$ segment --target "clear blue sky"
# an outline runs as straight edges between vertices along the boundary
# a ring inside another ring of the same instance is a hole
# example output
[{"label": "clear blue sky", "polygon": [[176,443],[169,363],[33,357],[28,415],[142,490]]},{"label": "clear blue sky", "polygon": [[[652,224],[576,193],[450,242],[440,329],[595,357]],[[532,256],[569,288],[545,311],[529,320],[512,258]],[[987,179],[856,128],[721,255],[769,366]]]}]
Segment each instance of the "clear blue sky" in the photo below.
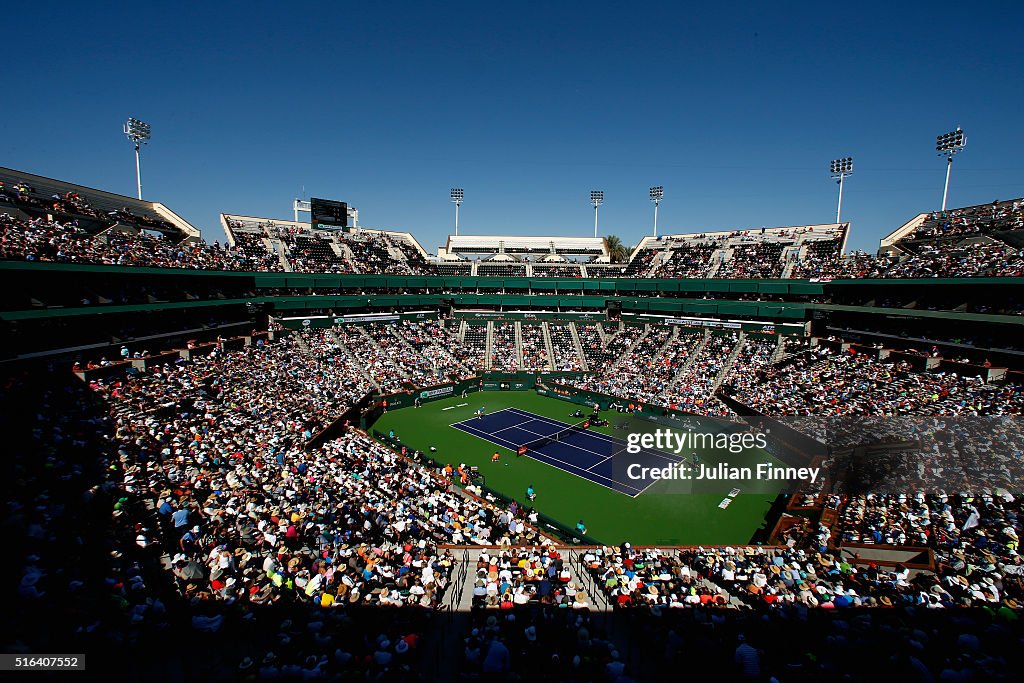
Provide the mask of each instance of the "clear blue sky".
[{"label": "clear blue sky", "polygon": [[591,234],[590,189],[605,190],[601,229],[634,244],[652,225],[648,186],[665,185],[660,227],[671,232],[829,222],[835,217],[836,186],[827,178],[827,162],[838,156],[854,155],[857,170],[846,186],[843,217],[854,222],[851,246],[874,249],[879,237],[920,211],[939,208],[945,163],[934,154],[934,135],[963,125],[969,146],[954,164],[950,204],[956,206],[1024,195],[1024,40],[1024,10],[1017,3],[816,3],[710,3],[702,9],[655,3],[240,3],[224,10],[213,5],[25,3],[5,14],[0,164],[127,194],[134,194],[134,161],[120,124],[130,115],[152,123],[154,140],[143,152],[143,196],[168,204],[212,239],[221,237],[217,217],[220,211],[287,218],[293,198],[301,194],[343,199],[360,209],[361,225],[412,230],[432,252],[452,228],[451,186],[465,188],[461,233]]}]

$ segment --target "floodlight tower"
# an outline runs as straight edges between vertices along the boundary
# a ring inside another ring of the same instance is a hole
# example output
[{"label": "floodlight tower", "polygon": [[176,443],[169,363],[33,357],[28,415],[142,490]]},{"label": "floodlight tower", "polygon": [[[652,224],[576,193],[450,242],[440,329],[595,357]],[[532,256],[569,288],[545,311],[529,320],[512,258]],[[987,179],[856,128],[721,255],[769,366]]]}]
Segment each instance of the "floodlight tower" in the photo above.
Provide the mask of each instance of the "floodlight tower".
[{"label": "floodlight tower", "polygon": [[947,159],[947,169],[942,202],[942,212],[946,210],[947,201],[951,170],[954,155],[962,151],[966,145],[966,135],[959,126],[955,131],[940,135],[936,137],[936,149],[939,156],[945,156]]},{"label": "floodlight tower", "polygon": [[598,208],[603,202],[604,196],[604,192],[599,190],[592,190],[590,193],[590,200],[595,210],[594,237],[598,237]]},{"label": "floodlight tower", "polygon": [[654,229],[653,234],[655,238],[657,238],[658,218],[658,210],[660,202],[664,199],[664,186],[654,186],[650,188],[649,193],[651,201],[654,202],[655,207],[654,212]]},{"label": "floodlight tower", "polygon": [[462,188],[452,188],[450,192],[451,201],[455,204],[455,236],[458,236],[459,210],[460,205],[463,203],[464,197],[464,192]]},{"label": "floodlight tower", "polygon": [[136,160],[138,199],[142,200],[141,185],[140,158],[140,144],[147,144],[151,137],[151,129],[150,125],[134,118],[129,118],[123,127],[123,131],[126,136],[134,145]]},{"label": "floodlight tower", "polygon": [[839,193],[836,223],[841,223],[841,212],[844,178],[853,173],[853,161],[852,157],[847,157],[830,161],[830,169],[831,177],[836,180],[839,187]]}]

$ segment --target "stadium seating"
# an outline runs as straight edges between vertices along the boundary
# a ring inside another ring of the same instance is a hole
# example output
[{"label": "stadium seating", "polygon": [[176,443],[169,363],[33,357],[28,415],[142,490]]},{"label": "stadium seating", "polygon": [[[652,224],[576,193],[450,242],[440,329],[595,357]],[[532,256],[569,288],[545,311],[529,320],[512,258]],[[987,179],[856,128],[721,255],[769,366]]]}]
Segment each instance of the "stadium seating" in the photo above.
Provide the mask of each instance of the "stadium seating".
[{"label": "stadium seating", "polygon": [[554,369],[560,371],[580,371],[583,366],[569,325],[557,324],[550,324],[548,328],[552,347],[554,354]]},{"label": "stadium seating", "polygon": [[43,218],[17,219],[8,214],[0,214],[0,259],[46,262],[177,268],[204,270],[280,270],[280,266],[261,256],[253,257],[242,249],[230,249],[219,244],[207,245],[201,242],[182,241],[176,242],[160,234],[154,235],[144,232],[127,231],[114,227],[104,227],[100,233],[92,233],[80,227],[76,220],[64,223]]},{"label": "stadium seating", "polygon": [[288,258],[294,272],[319,273],[350,273],[355,272],[352,263],[341,257],[336,251],[337,243],[332,237],[310,234],[289,233],[284,236],[284,240],[288,248]]},{"label": "stadium seating", "polygon": [[784,245],[776,242],[758,242],[751,244],[741,244],[732,248],[732,257],[724,261],[717,274],[724,278],[778,278],[782,276],[784,265],[781,260]]},{"label": "stadium seating", "polygon": [[[300,331],[279,341],[234,351],[217,346],[186,359],[89,383],[110,417],[91,422],[99,430],[95,442],[81,435],[77,463],[85,444],[104,454],[109,439],[118,453],[113,471],[116,534],[105,542],[137,563],[117,565],[122,587],[104,586],[101,594],[121,597],[125,624],[162,624],[165,612],[152,595],[160,578],[187,605],[306,607],[318,613],[340,606],[439,608],[463,603],[473,610],[465,635],[464,672],[479,671],[496,638],[528,650],[547,635],[568,634],[567,644],[548,643],[551,654],[603,651],[604,664],[618,663],[616,636],[599,644],[578,634],[601,609],[668,620],[671,614],[759,615],[753,624],[785,615],[846,609],[938,610],[971,605],[1011,614],[1024,596],[1017,545],[1024,513],[1019,499],[1005,491],[890,494],[831,493],[837,520],[832,527],[813,520],[788,526],[778,545],[646,548],[623,545],[560,549],[538,535],[536,510],[490,502],[452,484],[455,473],[427,462],[424,454],[390,449],[351,426],[318,441],[325,427],[374,388],[401,391],[406,380],[420,386],[460,371],[460,355],[481,367],[488,327],[467,325],[466,343],[459,343],[451,321],[407,321]],[[1019,386],[994,386],[944,373],[927,373],[868,355],[744,333],[713,333],[666,326],[625,326],[603,345],[596,325],[574,323],[585,351],[609,354],[609,377],[644,376],[638,384],[607,385],[623,399],[657,403],[665,382],[680,381],[669,399],[704,413],[721,414],[712,397],[718,382],[750,407],[779,414],[1018,413],[1024,405]],[[871,546],[934,557],[933,570],[859,561],[840,551],[842,545],[865,553]],[[336,670],[347,661],[330,629],[310,632],[311,669]],[[515,357],[516,324],[495,322],[492,334],[498,366]],[[568,324],[547,325],[555,360],[576,347]],[[21,600],[43,601],[46,586],[30,568],[19,590]],[[547,346],[542,324],[521,323],[523,351]],[[71,416],[91,404],[60,391],[47,399]],[[216,612],[193,611],[191,625],[200,632],[219,628]],[[406,648],[371,641],[366,656],[407,657]],[[64,424],[36,425],[39,435],[61,436]],[[467,559],[453,545],[484,544]],[[71,471],[64,458],[52,458],[56,471]],[[530,659],[516,654],[517,667],[530,672]],[[52,519],[69,523],[56,509]],[[466,561],[469,577],[459,580]]]},{"label": "stadium seating", "polygon": [[515,371],[519,366],[514,323],[494,323],[490,359],[490,369],[496,371]]},{"label": "stadium seating", "polygon": [[543,326],[534,324],[521,324],[521,339],[522,369],[533,370],[547,370],[551,368],[551,363],[545,342]]},{"label": "stadium seating", "polygon": [[[993,386],[974,378],[961,377],[953,373],[925,373],[913,371],[908,361],[883,362],[864,354],[838,352],[827,348],[818,348],[804,352],[782,367],[771,367],[756,373],[756,381],[729,387],[737,399],[765,413],[797,415],[834,414],[883,414],[984,415],[1019,414],[1024,397],[1019,385]],[[772,388],[768,393],[763,390],[765,383]]]},{"label": "stadium seating", "polygon": [[[431,262],[409,233],[357,230],[351,232],[312,230],[306,224],[222,215],[222,224],[234,249],[203,243],[197,231],[161,205],[98,191],[0,168],[0,216],[6,206],[9,214],[0,225],[0,258],[13,259],[222,270],[348,274],[431,275],[476,275],[496,277],[628,277],[753,279],[782,278],[826,280],[848,278],[1017,277],[1024,273],[1024,200],[1017,199],[923,215],[883,241],[887,248],[878,257],[859,252],[843,255],[848,229],[846,224],[753,229],[644,239],[626,264],[591,261],[583,264],[551,261],[524,262],[499,260]],[[593,240],[534,238],[495,238],[508,253],[597,257]],[[471,242],[448,245],[475,254],[488,254],[488,238],[469,238]],[[267,240],[280,240],[282,254],[277,254]]]},{"label": "stadium seating", "polygon": [[468,276],[472,274],[473,263],[438,263],[437,268],[438,274],[448,276]]},{"label": "stadium seating", "polygon": [[515,263],[485,263],[478,264],[477,271],[477,275],[483,277],[524,277],[526,274],[526,265]]},{"label": "stadium seating", "polygon": [[654,277],[679,278],[700,278],[707,277],[712,270],[711,255],[719,248],[715,242],[700,242],[690,243],[685,241],[675,246],[670,246],[670,257],[658,266],[654,273]]},{"label": "stadium seating", "polygon": [[174,242],[179,242],[186,238],[198,236],[198,232],[160,205],[73,184],[0,167],[0,214],[6,206],[24,213],[31,218],[51,219],[61,223],[75,222],[86,234],[95,235],[112,226],[119,225],[137,230],[148,230],[158,232]]},{"label": "stadium seating", "polygon": [[703,346],[674,379],[673,385],[664,392],[662,399],[665,405],[674,409],[701,414],[718,415],[726,414],[730,412],[714,398],[714,391],[718,385],[719,380],[728,370],[740,348],[740,343],[738,335],[732,333],[724,335],[713,334],[705,340]]},{"label": "stadium seating", "polygon": [[[882,256],[844,252],[847,226],[773,228],[644,239],[629,264],[558,262],[540,238],[508,241],[517,261],[433,262],[406,232],[312,230],[293,221],[225,218],[226,243],[205,244],[154,203],[107,205],[112,198],[60,184],[32,187],[0,175],[0,259],[62,264],[43,268],[15,263],[5,322],[13,340],[23,322],[52,316],[53,325],[30,329],[36,354],[4,375],[3,407],[11,419],[12,491],[8,503],[14,613],[65,616],[47,625],[74,643],[210,642],[194,659],[211,658],[227,679],[402,679],[423,634],[462,629],[456,638],[433,645],[467,681],[491,676],[489,660],[507,654],[511,677],[609,681],[644,669],[644,654],[682,666],[712,641],[735,636],[776,646],[764,655],[764,674],[807,681],[835,677],[835,662],[868,646],[907,681],[923,662],[936,673],[971,660],[997,680],[1012,679],[1013,646],[1000,654],[988,643],[1015,644],[1024,585],[1019,547],[1024,501],[1016,490],[1020,435],[1015,419],[1024,409],[1024,378],[1012,347],[990,364],[980,338],[1011,339],[1023,307],[1006,280],[969,296],[918,283],[890,283],[849,294],[807,283],[714,283],[699,301],[688,283],[645,297],[646,282],[625,283],[605,300],[576,308],[572,285],[530,284],[537,311],[514,311],[512,284],[414,286],[425,310],[403,305],[404,287],[378,278],[304,278],[280,273],[496,276],[775,279],[1022,277],[1022,202],[1015,200],[920,216],[889,241]],[[428,400],[485,387],[488,372],[523,372],[577,405],[555,404],[565,420],[590,391],[652,419],[685,413],[723,418],[776,419],[788,437],[829,442],[819,464],[835,474],[862,443],[827,419],[847,418],[880,447],[869,453],[881,484],[866,492],[855,477],[829,479],[769,501],[765,527],[731,545],[635,547],[627,540],[591,545],[564,492],[547,490],[536,510],[501,492],[508,454],[475,468],[406,445],[401,427],[371,436],[373,420],[400,404],[429,419]],[[946,337],[921,342],[871,326],[921,311]],[[149,328],[111,325],[103,306],[159,316],[171,346]],[[279,277],[161,272],[140,285],[140,274],[76,264],[278,273]],[[939,450],[985,431],[1007,453],[967,448],[944,461]],[[81,277],[82,286],[18,286],[31,270]],[[227,645],[216,635],[226,622],[247,630],[245,642]],[[564,248],[597,260],[599,245],[565,243]],[[927,454],[917,462],[892,454],[909,443]],[[827,302],[799,319],[781,304],[810,305]],[[899,658],[896,643],[914,642],[915,662]],[[51,332],[65,348],[58,353],[37,340]],[[939,419],[936,433],[918,427],[918,416]],[[942,317],[977,325],[961,335]],[[465,611],[459,618],[425,617],[440,610]],[[347,279],[359,297],[336,294]],[[190,305],[213,313],[185,317]],[[259,647],[260,666],[244,660]],[[728,666],[741,643],[723,654]],[[239,337],[220,338],[220,324]]]},{"label": "stadium seating", "polygon": [[960,238],[969,236],[988,235],[996,237],[1003,233],[1007,233],[1024,230],[1024,203],[1019,199],[1005,201],[997,201],[987,204],[954,209],[944,212],[932,212],[911,234],[904,238],[907,243],[917,241],[956,237]]},{"label": "stadium seating", "polygon": [[583,276],[581,268],[579,264],[538,264],[532,265],[532,277],[579,278]]},{"label": "stadium seating", "polygon": [[462,348],[455,350],[460,361],[472,368],[481,368],[485,366],[485,358],[487,346],[487,325],[466,325]]}]

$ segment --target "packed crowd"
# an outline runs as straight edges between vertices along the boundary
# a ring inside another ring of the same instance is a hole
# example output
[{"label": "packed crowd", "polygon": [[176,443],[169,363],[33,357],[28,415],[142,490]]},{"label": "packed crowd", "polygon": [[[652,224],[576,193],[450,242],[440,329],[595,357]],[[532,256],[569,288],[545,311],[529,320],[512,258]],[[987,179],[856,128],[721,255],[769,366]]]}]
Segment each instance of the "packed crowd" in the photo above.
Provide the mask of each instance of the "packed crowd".
[{"label": "packed crowd", "polygon": [[472,596],[473,608],[510,610],[517,606],[532,604],[562,606],[584,609],[590,606],[589,600],[583,591],[579,590],[571,579],[571,572],[558,550],[552,547],[544,548],[519,547],[492,551],[483,550],[477,560]]},{"label": "packed crowd", "polygon": [[755,392],[757,372],[769,366],[780,342],[771,337],[750,335],[745,337],[740,346],[734,361],[716,380],[716,384],[721,385],[727,383],[735,387],[743,387],[751,393]]},{"label": "packed crowd", "polygon": [[169,556],[177,586],[184,596],[216,600],[243,600],[258,604],[280,600],[307,602],[325,606],[339,601],[391,605],[436,606],[450,579],[453,556],[436,548],[437,543],[516,543],[537,537],[508,513],[457,492],[441,474],[422,467],[352,429],[312,450],[305,445],[327,423],[340,415],[350,394],[343,387],[347,373],[324,363],[310,334],[302,344],[287,342],[199,358],[107,383],[93,381],[92,388],[110,403],[127,492],[151,500],[160,517],[158,527],[139,528],[138,543],[162,547]]},{"label": "packed crowd", "polygon": [[673,409],[708,415],[723,415],[731,412],[719,401],[714,397],[714,391],[718,387],[720,380],[732,365],[740,341],[738,333],[731,332],[726,334],[712,334],[705,339],[703,346],[663,393],[661,398],[662,404]]},{"label": "packed crowd", "polygon": [[435,384],[420,366],[421,357],[417,354],[411,353],[390,335],[379,334],[385,329],[379,324],[372,323],[366,326],[338,326],[330,331],[329,335],[336,339],[341,349],[352,356],[360,370],[360,375],[369,377],[375,386],[385,393],[394,393],[404,390],[403,382],[418,380],[421,385]]},{"label": "packed crowd", "polygon": [[[688,352],[688,347],[676,339],[675,328],[667,326],[652,326],[627,351],[617,362],[613,371],[596,370],[590,375],[566,382],[582,389],[612,395],[632,401],[650,402],[666,388]],[[644,328],[626,328],[626,330],[635,330]]]},{"label": "packed crowd", "polygon": [[846,258],[833,256],[822,258],[810,256],[796,264],[792,274],[792,278],[823,279],[856,278],[894,278],[1019,277],[1024,273],[1024,259],[1019,250],[1002,243],[969,243],[962,245],[946,245],[924,244],[916,247],[917,252],[903,257],[889,256],[872,256],[862,252],[854,252]]},{"label": "packed crowd", "polygon": [[80,228],[74,219],[64,222],[39,218],[26,220],[16,219],[7,214],[0,214],[0,259],[29,261],[216,270],[272,271],[281,269],[280,264],[268,253],[254,255],[239,247],[233,249],[216,241],[211,245],[201,242],[173,242],[162,235],[109,229],[99,234],[92,234]]},{"label": "packed crowd", "polygon": [[572,332],[571,323],[564,324],[548,323],[548,330],[554,356],[554,369],[560,371],[582,371],[582,364]]},{"label": "packed crowd", "polygon": [[487,351],[487,324],[466,324],[462,344],[453,348],[453,352],[457,354],[458,359],[468,367],[473,368],[483,368],[485,364],[485,358]]},{"label": "packed crowd", "polygon": [[899,278],[975,277],[1019,277],[1024,275],[1024,258],[1019,251],[1001,243],[987,244],[972,244],[952,247],[940,247],[936,245],[922,246],[920,250],[911,256],[891,265],[880,277]]},{"label": "packed crowd", "polygon": [[518,366],[518,358],[515,328],[514,323],[494,323],[491,340],[490,368],[494,371],[515,371]]},{"label": "packed crowd", "polygon": [[173,228],[170,224],[153,214],[146,214],[140,211],[133,211],[127,206],[102,210],[95,208],[87,197],[76,191],[70,191],[44,196],[33,187],[22,181],[7,184],[0,179],[0,203],[6,203],[24,210],[31,214],[38,214],[44,212],[48,214],[61,214],[70,221],[77,218],[90,219],[102,225],[108,226],[117,223],[127,224],[142,230],[164,231]]},{"label": "packed crowd", "polygon": [[979,205],[949,210],[945,212],[932,212],[921,225],[917,227],[909,238],[913,240],[926,240],[951,237],[969,237],[999,232],[1024,230],[1024,200],[1016,199],[1007,201],[995,201],[989,204]]},{"label": "packed crowd", "polygon": [[953,549],[948,556],[957,562],[941,566],[938,572],[912,571],[904,566],[882,567],[872,563],[855,563],[824,548],[815,549],[747,546],[681,549],[632,548],[628,543],[618,547],[606,547],[585,553],[583,560],[597,584],[601,586],[613,604],[621,608],[643,607],[659,610],[697,606],[762,610],[796,605],[832,609],[855,607],[920,607],[934,609],[987,605],[1017,610],[1024,598],[1024,584],[1020,579],[1020,558],[1004,553],[1002,562],[991,551]]},{"label": "packed crowd", "polygon": [[547,370],[551,368],[551,362],[546,346],[543,326],[539,324],[524,324],[520,325],[521,334],[522,368],[530,370]]},{"label": "packed crowd", "polygon": [[455,352],[459,345],[454,335],[433,319],[387,325],[388,333],[413,349],[419,357],[415,362],[422,368],[429,368],[433,380],[442,381],[453,376],[461,379],[474,375],[473,371],[459,360]]},{"label": "packed crowd", "polygon": [[929,494],[921,491],[892,495],[868,493],[845,497],[842,502],[842,513],[838,527],[839,543],[926,548],[935,551],[944,591],[958,602],[967,600],[985,603],[998,604],[1008,598],[1020,602],[1024,567],[1018,550],[1024,511],[1019,496],[1001,490],[975,495],[965,493],[949,494]]},{"label": "packed crowd", "polygon": [[744,382],[730,385],[730,392],[740,401],[764,413],[774,415],[882,415],[893,416],[915,414],[951,415],[987,415],[1020,414],[1024,406],[1024,392],[1018,384],[1008,384],[1003,386],[989,385],[979,378],[968,378],[947,372],[927,373],[915,372],[907,361],[883,362],[863,353],[845,352],[820,347],[803,352],[783,365],[765,368]]},{"label": "packed crowd", "polygon": [[[417,628],[403,624],[381,625],[354,639],[334,617],[345,606],[437,608],[445,598],[459,559],[440,545],[469,543],[499,546],[478,557],[472,585],[480,609],[465,640],[465,670],[483,673],[547,671],[612,679],[625,668],[610,642],[590,635],[593,601],[558,553],[540,545],[525,508],[498,508],[453,488],[443,472],[429,469],[351,429],[314,448],[308,442],[370,387],[361,370],[369,366],[382,377],[422,370],[425,349],[444,347],[451,333],[432,322],[368,326],[349,341],[367,356],[348,355],[336,341],[337,330],[294,334],[283,341],[235,352],[216,347],[208,354],[89,384],[109,409],[109,417],[75,423],[79,396],[46,393],[34,429],[55,447],[39,464],[75,481],[84,465],[79,454],[86,445],[111,456],[95,468],[112,478],[89,496],[111,495],[111,519],[134,557],[169,558],[165,579],[186,604],[314,609],[320,618],[296,624],[274,621],[275,645],[238,657],[239,670],[263,677],[319,678],[353,670],[370,677],[415,658]],[[788,614],[793,610],[863,607],[938,610],[982,605],[1005,624],[1024,600],[1024,570],[1017,550],[1024,510],[1018,497],[1004,490],[898,495],[844,495],[835,541],[930,548],[938,563],[935,572],[857,562],[826,548],[827,532],[786,548],[635,549],[628,545],[584,551],[584,565],[603,595],[620,609],[643,608],[655,620],[686,606]],[[780,412],[827,413],[924,412],[952,415],[1021,412],[1024,400],[1014,386],[993,387],[951,375],[915,373],[899,363],[787,343],[788,365],[770,367],[776,339],[714,335],[690,365],[723,365],[714,381],[727,380],[735,391],[757,406],[750,377],[770,378],[759,387],[782,387]],[[170,605],[157,594],[154,576],[116,552],[101,593],[113,597],[126,624],[164,624]],[[699,343],[671,327],[628,327],[618,372],[657,375],[644,360],[668,361],[670,352]],[[49,571],[43,556],[24,559],[17,577],[19,600],[42,601],[55,592],[76,603],[89,586],[73,571],[65,577]],[[67,524],[70,508],[45,492],[32,506],[11,508],[15,521],[30,513],[35,523],[22,525],[45,546],[48,525]],[[215,637],[228,619],[222,613],[197,611],[190,619],[191,630]],[[62,551],[76,557],[90,551],[73,543]],[[682,378],[709,387],[707,375]],[[982,646],[968,638],[966,648],[978,654]],[[373,367],[384,356],[397,364]]]},{"label": "packed crowd", "polygon": [[581,278],[583,274],[579,264],[534,264],[531,271],[533,277]]},{"label": "packed crowd", "polygon": [[777,242],[754,242],[741,244],[733,247],[731,257],[723,262],[716,273],[716,277],[727,278],[781,278],[785,264],[781,260],[784,245]]},{"label": "packed crowd", "polygon": [[654,273],[653,277],[678,278],[700,278],[707,277],[712,267],[711,257],[718,248],[718,242],[703,242],[695,243],[685,242],[678,245],[671,245],[671,256],[659,264]]}]

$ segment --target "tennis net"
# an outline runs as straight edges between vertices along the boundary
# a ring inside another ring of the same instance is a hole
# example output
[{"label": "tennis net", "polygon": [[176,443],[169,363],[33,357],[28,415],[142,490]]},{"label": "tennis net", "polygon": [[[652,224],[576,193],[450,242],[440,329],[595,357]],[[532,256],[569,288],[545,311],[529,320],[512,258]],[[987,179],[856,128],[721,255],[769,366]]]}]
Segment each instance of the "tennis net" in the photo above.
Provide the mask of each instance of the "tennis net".
[{"label": "tennis net", "polygon": [[553,434],[541,437],[520,446],[518,450],[520,454],[530,451],[536,451],[551,443],[560,441],[572,434],[584,431],[589,428],[590,423],[589,420],[568,427]]}]

